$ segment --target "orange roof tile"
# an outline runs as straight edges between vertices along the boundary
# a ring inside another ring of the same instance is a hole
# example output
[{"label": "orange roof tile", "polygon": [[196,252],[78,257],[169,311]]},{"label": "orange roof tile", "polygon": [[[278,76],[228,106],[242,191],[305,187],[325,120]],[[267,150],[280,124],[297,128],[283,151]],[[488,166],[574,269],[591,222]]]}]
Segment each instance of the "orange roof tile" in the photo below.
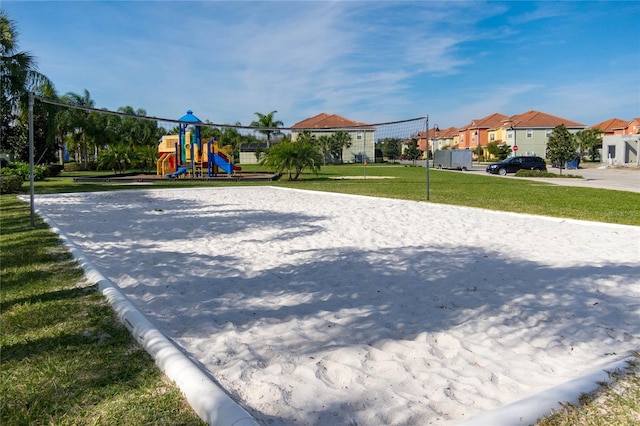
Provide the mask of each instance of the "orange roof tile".
[{"label": "orange roof tile", "polygon": [[292,128],[307,129],[320,128],[335,128],[359,126],[366,126],[366,123],[358,122],[345,118],[336,114],[330,115],[324,112],[313,117],[305,119],[293,125]]},{"label": "orange roof tile", "polygon": [[[439,129],[437,133],[435,130],[435,126],[429,130],[429,139],[443,139],[452,137],[458,134],[458,129],[455,127],[450,127],[446,129]],[[420,131],[417,135],[421,138],[425,137],[425,131]]]},{"label": "orange roof tile", "polygon": [[589,129],[598,129],[604,132],[610,131],[614,129],[627,128],[628,122],[624,120],[616,118],[611,118],[600,123],[589,126]]},{"label": "orange roof tile", "polygon": [[441,139],[450,138],[458,134],[458,129],[455,127],[450,127],[446,129],[440,129],[440,130],[435,137]]},{"label": "orange roof tile", "polygon": [[472,122],[467,125],[460,128],[460,130],[475,129],[481,128],[482,129],[492,129],[500,127],[505,120],[509,119],[509,117],[503,114],[499,113],[494,113],[490,115],[479,119],[473,119]]},{"label": "orange roof tile", "polygon": [[508,126],[512,125],[517,128],[529,127],[534,128],[552,128],[563,124],[566,127],[570,127],[574,128],[577,127],[586,128],[586,125],[560,117],[537,111],[532,110],[524,113],[512,116],[508,118],[508,123],[504,123]]}]

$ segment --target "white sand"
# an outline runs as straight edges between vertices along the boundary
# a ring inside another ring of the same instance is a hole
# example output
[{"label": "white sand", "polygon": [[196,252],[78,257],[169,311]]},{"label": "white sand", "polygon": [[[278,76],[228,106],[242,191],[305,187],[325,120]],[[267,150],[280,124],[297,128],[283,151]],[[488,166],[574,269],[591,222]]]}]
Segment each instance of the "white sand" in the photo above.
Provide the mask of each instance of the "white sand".
[{"label": "white sand", "polygon": [[208,370],[226,390],[262,423],[318,425],[453,424],[534,394],[622,358],[640,347],[640,228],[487,211],[433,204],[268,188],[246,188],[158,190],[36,196],[37,207],[58,225],[154,324]]}]

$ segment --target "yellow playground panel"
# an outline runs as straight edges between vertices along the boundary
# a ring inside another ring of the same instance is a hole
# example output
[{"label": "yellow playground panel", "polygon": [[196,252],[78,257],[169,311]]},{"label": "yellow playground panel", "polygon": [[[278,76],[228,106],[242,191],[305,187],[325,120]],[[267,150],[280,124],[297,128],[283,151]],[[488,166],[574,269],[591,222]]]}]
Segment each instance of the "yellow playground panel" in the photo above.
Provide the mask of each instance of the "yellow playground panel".
[{"label": "yellow playground panel", "polygon": [[[177,171],[175,158],[176,152],[176,147],[180,145],[180,139],[179,135],[164,135],[161,140],[158,146],[158,152],[160,156],[157,162],[157,174],[162,176]],[[184,147],[180,149],[182,159],[181,163],[191,163],[192,145],[193,149],[194,163],[201,167],[207,163],[206,153],[208,149],[209,142],[203,142],[203,149],[201,154],[199,145],[193,142],[193,137],[191,132],[187,131],[185,135],[185,142]]]}]

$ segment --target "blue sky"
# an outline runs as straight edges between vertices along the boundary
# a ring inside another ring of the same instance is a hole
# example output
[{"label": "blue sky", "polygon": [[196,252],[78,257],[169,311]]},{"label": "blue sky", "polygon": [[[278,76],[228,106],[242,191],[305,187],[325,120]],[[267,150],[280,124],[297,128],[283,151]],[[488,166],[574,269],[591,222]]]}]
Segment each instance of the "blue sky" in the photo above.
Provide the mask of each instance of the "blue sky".
[{"label": "blue sky", "polygon": [[627,120],[640,116],[640,36],[638,32],[640,2],[550,2],[411,2],[389,1],[293,2],[271,1],[248,2],[134,1],[49,1],[45,2],[2,0],[1,7],[16,24],[19,32],[19,49],[34,54],[40,71],[53,81],[59,94],[88,90],[98,107],[115,110],[126,105],[145,109],[150,116],[178,119],[190,108],[200,119],[222,124],[249,123],[257,118],[255,112],[267,113],[273,110],[286,127],[322,112],[370,123],[398,120],[429,115],[431,124],[458,127],[495,112],[511,115],[535,109],[590,125],[615,117]]}]

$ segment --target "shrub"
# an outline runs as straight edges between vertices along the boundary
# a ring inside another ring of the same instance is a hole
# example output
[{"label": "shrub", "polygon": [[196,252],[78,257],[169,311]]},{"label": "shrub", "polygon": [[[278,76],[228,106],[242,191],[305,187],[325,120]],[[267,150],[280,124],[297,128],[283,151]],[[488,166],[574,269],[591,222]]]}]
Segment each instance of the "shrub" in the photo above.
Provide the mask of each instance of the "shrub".
[{"label": "shrub", "polygon": [[48,170],[46,166],[39,165],[35,165],[34,168],[34,180],[37,181],[44,181],[48,175]]},{"label": "shrub", "polygon": [[[14,175],[19,177],[22,182],[30,180],[30,167],[28,163],[22,162],[15,162],[10,164],[6,167],[2,168],[2,175]],[[46,166],[34,165],[34,181],[41,181],[45,179],[48,171]]]},{"label": "shrub", "polygon": [[8,174],[14,175],[19,177],[23,181],[29,180],[30,172],[29,164],[22,162],[14,162],[10,163],[8,167],[3,168],[3,175]]},{"label": "shrub", "polygon": [[85,164],[75,162],[65,163],[64,170],[67,172],[72,172],[85,171],[88,169],[83,165]]},{"label": "shrub", "polygon": [[516,177],[548,177],[552,178],[558,176],[554,173],[553,173],[545,171],[531,170],[525,169],[519,169],[515,174]]},{"label": "shrub", "polygon": [[63,165],[55,164],[50,164],[45,166],[47,170],[47,172],[46,176],[49,177],[55,177],[59,176],[64,168],[64,166]]},{"label": "shrub", "polygon": [[[17,175],[13,174],[5,173],[0,174],[0,194],[6,194],[19,193],[21,189],[23,182],[22,178]],[[5,170],[6,168],[1,169]]]},{"label": "shrub", "polygon": [[515,177],[534,177],[555,178],[559,177],[568,178],[582,178],[582,176],[576,175],[558,175],[558,174],[546,171],[529,170],[525,169],[521,169],[516,172]]},{"label": "shrub", "polygon": [[65,163],[64,171],[69,172],[90,171],[94,171],[98,170],[98,162],[91,160],[86,163],[80,162],[73,162]]},{"label": "shrub", "polygon": [[135,158],[135,153],[132,147],[124,143],[120,143],[111,146],[100,154],[99,161],[99,165],[102,170],[107,170],[111,169],[114,173],[123,174],[132,164]]}]

